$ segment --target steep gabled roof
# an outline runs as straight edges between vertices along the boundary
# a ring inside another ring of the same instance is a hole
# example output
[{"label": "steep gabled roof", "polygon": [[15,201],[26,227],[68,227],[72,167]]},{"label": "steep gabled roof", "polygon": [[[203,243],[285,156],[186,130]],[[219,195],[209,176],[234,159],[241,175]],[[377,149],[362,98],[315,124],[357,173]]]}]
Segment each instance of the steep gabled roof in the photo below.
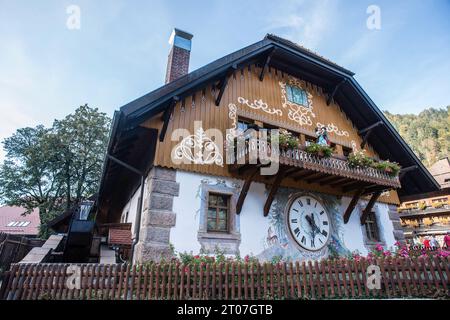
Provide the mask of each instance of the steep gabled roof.
[{"label": "steep gabled roof", "polygon": [[[160,113],[168,107],[173,97],[177,96],[181,98],[188,96],[210,83],[220,80],[228,73],[231,68],[241,68],[254,63],[263,64],[269,54],[271,55],[270,66],[303,79],[323,88],[331,93],[338,84],[340,85],[334,96],[335,100],[359,130],[381,121],[384,125],[375,127],[368,141],[382,158],[398,162],[403,167],[417,166],[416,170],[407,172],[402,179],[402,188],[399,192],[399,196],[435,191],[440,188],[431,175],[379,109],[353,77],[354,73],[297,44],[274,35],[267,35],[264,39],[244,48],[223,57],[153,91],[125,105],[115,114],[108,152],[113,153],[114,148],[118,148],[122,135],[138,127],[143,121]],[[106,181],[105,176],[111,163],[106,159],[101,185],[100,196],[104,185],[111,182]]]}]

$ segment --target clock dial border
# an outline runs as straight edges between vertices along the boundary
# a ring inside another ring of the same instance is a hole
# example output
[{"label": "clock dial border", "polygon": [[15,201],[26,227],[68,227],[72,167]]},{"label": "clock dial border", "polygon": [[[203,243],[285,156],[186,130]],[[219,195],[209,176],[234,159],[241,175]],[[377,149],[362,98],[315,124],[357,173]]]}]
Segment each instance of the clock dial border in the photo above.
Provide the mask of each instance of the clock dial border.
[{"label": "clock dial border", "polygon": [[[290,240],[294,242],[295,246],[304,251],[311,252],[319,252],[325,249],[330,241],[333,228],[331,217],[327,209],[323,203],[323,200],[317,196],[309,193],[305,193],[297,193],[290,195],[288,201],[286,205],[284,215],[285,213],[285,218],[286,230],[287,228]],[[311,198],[320,203],[324,210],[328,218],[329,226],[329,235],[326,241],[321,248],[315,249],[310,249],[305,247],[298,242],[293,234],[291,229],[289,225],[289,212],[292,205],[297,199],[301,197],[305,197],[305,196]]]}]

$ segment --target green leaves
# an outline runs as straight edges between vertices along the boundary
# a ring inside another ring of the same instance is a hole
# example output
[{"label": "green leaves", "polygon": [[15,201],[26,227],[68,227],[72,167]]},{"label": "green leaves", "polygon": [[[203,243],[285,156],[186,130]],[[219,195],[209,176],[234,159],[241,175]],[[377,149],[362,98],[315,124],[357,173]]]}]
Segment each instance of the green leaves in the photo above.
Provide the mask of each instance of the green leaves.
[{"label": "green leaves", "polygon": [[40,125],[34,128],[27,127],[19,129],[10,137],[3,141],[6,158],[0,169],[0,202],[10,205],[24,207],[28,212],[39,207],[41,222],[41,234],[46,235],[48,231],[45,224],[74,202],[91,195],[96,192],[100,178],[103,159],[108,138],[110,120],[105,113],[100,113],[98,109],[83,105],[61,120],[55,120],[51,129]]}]

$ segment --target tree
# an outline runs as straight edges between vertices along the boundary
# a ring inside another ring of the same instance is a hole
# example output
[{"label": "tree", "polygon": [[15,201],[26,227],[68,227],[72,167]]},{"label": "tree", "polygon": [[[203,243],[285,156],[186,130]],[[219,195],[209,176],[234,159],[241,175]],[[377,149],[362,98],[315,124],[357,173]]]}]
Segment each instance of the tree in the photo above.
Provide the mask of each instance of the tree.
[{"label": "tree", "polygon": [[0,168],[0,201],[6,205],[21,206],[29,213],[35,208],[39,208],[41,222],[40,235],[44,237],[48,236],[46,223],[76,202],[95,193],[100,180],[102,164],[108,138],[110,120],[107,115],[85,105],[79,107],[74,113],[67,116],[62,120],[55,120],[51,129],[40,125],[34,128],[25,128],[19,129],[10,137],[3,141],[6,159]]},{"label": "tree", "polygon": [[444,157],[449,156],[450,152],[450,105],[445,109],[438,109],[430,108],[424,110],[417,115],[411,114],[392,114],[386,111],[385,114],[406,141],[424,164],[429,167],[438,160]]}]

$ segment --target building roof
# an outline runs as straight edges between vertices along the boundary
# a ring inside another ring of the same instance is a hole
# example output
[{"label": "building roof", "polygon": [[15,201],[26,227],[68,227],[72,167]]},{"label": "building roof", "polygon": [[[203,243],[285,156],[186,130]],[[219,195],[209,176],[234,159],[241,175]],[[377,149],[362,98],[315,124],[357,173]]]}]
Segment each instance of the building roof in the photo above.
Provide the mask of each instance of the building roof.
[{"label": "building roof", "polygon": [[[123,144],[130,143],[130,136],[139,126],[142,122],[160,113],[169,107],[174,97],[184,98],[203,88],[207,84],[221,80],[233,68],[241,68],[255,63],[263,65],[269,55],[272,56],[268,65],[303,79],[324,89],[330,93],[339,85],[339,89],[334,96],[335,100],[359,130],[366,128],[381,121],[383,125],[377,126],[369,137],[368,142],[382,158],[398,162],[403,168],[416,166],[416,170],[412,170],[405,173],[402,178],[402,188],[399,192],[399,197],[439,190],[439,186],[411,149],[353,77],[354,73],[297,44],[285,39],[269,34],[264,39],[225,56],[179,78],[125,105],[115,112],[112,127],[108,149],[108,153],[112,155],[125,149]],[[113,197],[108,187],[119,183],[118,176],[129,175],[128,172],[117,173],[118,168],[107,158],[105,162],[99,193],[99,201],[112,201],[104,197]],[[145,144],[139,148],[135,140],[132,144],[134,150],[128,150],[127,155],[120,160],[127,162],[127,157],[132,157],[131,162],[138,162],[134,158],[144,160],[143,156],[135,154],[137,150],[142,149],[140,152],[148,151],[148,141],[143,142],[140,135],[133,135]],[[116,170],[115,174],[111,175],[111,170]],[[150,161],[151,155],[145,160]],[[151,136],[150,130],[147,135]],[[134,180],[135,185],[139,182]]]},{"label": "building roof", "polygon": [[444,157],[446,158],[441,159],[435,163],[430,167],[430,172],[442,188],[446,188],[450,187],[450,161],[448,157]]},{"label": "building roof", "polygon": [[112,246],[130,246],[132,245],[132,241],[131,236],[132,238],[131,230],[129,229],[114,228],[110,228],[109,231],[108,244]]},{"label": "building roof", "polygon": [[26,211],[26,209],[20,207],[2,206],[0,209],[0,232],[9,233],[9,234],[26,235],[34,236],[38,235],[40,222],[39,213],[39,209],[35,209],[29,214],[23,215]]}]

